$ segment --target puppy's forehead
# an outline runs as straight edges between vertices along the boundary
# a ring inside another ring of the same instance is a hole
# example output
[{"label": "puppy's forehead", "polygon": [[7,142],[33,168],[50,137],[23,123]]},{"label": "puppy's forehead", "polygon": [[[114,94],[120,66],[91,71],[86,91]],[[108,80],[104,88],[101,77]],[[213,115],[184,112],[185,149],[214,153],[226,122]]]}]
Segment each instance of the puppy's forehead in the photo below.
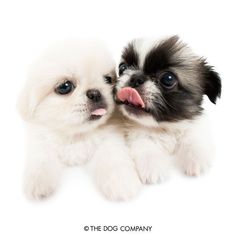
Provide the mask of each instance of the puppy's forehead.
[{"label": "puppy's forehead", "polygon": [[148,51],[157,43],[157,41],[153,39],[146,39],[140,38],[132,41],[125,47],[122,53],[122,61],[125,61],[128,65],[136,67],[142,68],[144,60]]},{"label": "puppy's forehead", "polygon": [[127,45],[127,47],[125,47],[122,53],[122,61],[123,61],[129,65],[129,66],[138,67],[139,67],[139,56],[138,51],[136,47],[136,45],[133,40],[132,42]]},{"label": "puppy's forehead", "polygon": [[183,53],[187,49],[186,45],[180,42],[178,36],[174,36],[163,40],[158,40],[150,38],[148,39],[144,39],[142,38],[134,40],[127,45],[123,51],[122,55],[122,59],[129,64],[134,64],[144,69],[146,65],[152,63],[155,68],[150,68],[155,70],[156,68],[165,66],[167,67],[173,64],[176,64],[181,58],[178,58],[178,56],[181,57],[181,53]]},{"label": "puppy's forehead", "polygon": [[110,72],[115,69],[115,64],[111,55],[109,51],[103,42],[94,40],[68,40],[53,45],[46,50],[38,59],[33,65],[30,72],[30,76],[43,82],[43,80],[50,80],[53,82],[59,78],[68,77],[92,79],[106,74]]}]

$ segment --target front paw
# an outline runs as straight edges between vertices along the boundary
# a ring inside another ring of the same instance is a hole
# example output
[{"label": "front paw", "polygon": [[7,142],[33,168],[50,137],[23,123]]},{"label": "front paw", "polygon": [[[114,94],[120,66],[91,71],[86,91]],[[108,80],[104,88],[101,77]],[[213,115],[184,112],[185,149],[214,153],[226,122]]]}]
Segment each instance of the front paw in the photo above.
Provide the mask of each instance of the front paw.
[{"label": "front paw", "polygon": [[46,198],[52,194],[55,190],[57,185],[57,181],[55,177],[51,173],[44,171],[40,171],[33,173],[29,174],[25,177],[24,188],[25,193],[29,199],[33,199],[38,200]]},{"label": "front paw", "polygon": [[162,154],[161,158],[155,154],[153,153],[147,153],[146,155],[138,156],[134,158],[137,170],[142,183],[147,184],[152,184],[156,183],[161,182],[167,179],[169,175],[169,158],[166,154]]},{"label": "front paw", "polygon": [[128,169],[122,168],[124,169],[118,169],[113,171],[106,174],[101,178],[100,179],[100,189],[102,192],[108,199],[118,201],[122,201],[129,200],[136,196],[141,187],[141,183],[136,172],[134,168],[132,169]]},{"label": "front paw", "polygon": [[210,163],[206,161],[202,160],[193,160],[189,159],[191,160],[185,160],[185,162],[183,164],[183,169],[185,174],[189,176],[199,176],[201,174],[206,173],[210,166]]}]

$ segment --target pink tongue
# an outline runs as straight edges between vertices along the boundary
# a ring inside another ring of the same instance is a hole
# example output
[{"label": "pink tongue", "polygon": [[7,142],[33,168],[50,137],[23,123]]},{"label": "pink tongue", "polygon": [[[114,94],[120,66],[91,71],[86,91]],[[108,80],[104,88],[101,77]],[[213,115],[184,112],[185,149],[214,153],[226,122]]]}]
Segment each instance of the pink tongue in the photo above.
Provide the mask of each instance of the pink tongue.
[{"label": "pink tongue", "polygon": [[137,90],[134,89],[130,87],[124,87],[126,88],[122,88],[117,94],[118,99],[122,101],[123,102],[127,101],[131,104],[135,105],[136,106],[141,106],[143,109],[145,106],[145,105],[141,97],[137,91]]},{"label": "pink tongue", "polygon": [[107,113],[106,109],[100,108],[95,110],[91,113],[91,115],[102,116],[106,114]]}]

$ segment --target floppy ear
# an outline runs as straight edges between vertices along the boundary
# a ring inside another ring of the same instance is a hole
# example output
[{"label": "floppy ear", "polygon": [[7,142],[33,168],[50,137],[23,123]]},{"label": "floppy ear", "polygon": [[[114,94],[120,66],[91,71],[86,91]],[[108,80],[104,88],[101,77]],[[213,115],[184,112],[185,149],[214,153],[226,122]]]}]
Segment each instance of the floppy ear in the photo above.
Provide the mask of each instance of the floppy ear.
[{"label": "floppy ear", "polygon": [[218,97],[219,99],[221,95],[221,81],[220,77],[218,73],[214,71],[215,70],[204,61],[203,63],[204,69],[204,94],[206,94],[211,102],[215,104]]},{"label": "floppy ear", "polygon": [[25,86],[23,90],[21,92],[18,98],[17,105],[17,109],[22,118],[26,121],[30,120],[32,117],[37,103],[35,97],[34,95],[33,97],[33,92],[27,87],[29,86]]}]

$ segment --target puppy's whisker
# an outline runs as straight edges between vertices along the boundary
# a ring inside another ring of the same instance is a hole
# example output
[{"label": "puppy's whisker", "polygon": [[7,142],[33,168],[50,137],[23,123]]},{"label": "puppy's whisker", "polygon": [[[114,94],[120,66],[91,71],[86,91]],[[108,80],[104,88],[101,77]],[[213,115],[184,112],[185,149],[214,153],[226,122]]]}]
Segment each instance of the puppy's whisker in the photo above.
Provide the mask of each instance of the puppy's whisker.
[{"label": "puppy's whisker", "polygon": [[83,113],[88,112],[88,109],[75,109],[77,110],[73,110],[72,113],[78,113],[76,112]]},{"label": "puppy's whisker", "polygon": [[167,101],[161,93],[160,96],[162,100],[168,107],[174,109],[172,110],[176,111],[176,108]]},{"label": "puppy's whisker", "polygon": [[84,104],[77,104],[73,106],[77,107],[86,107],[88,105]]}]

